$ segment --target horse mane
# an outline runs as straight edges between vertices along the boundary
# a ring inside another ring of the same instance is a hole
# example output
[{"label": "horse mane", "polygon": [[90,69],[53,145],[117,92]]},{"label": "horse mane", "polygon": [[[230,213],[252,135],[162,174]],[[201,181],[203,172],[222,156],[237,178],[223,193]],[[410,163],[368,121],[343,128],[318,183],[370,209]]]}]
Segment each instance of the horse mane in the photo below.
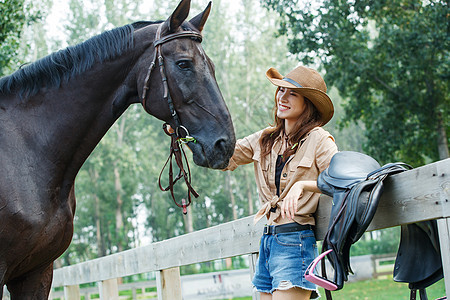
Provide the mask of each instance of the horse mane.
[{"label": "horse mane", "polygon": [[0,78],[0,94],[18,93],[22,97],[28,97],[34,95],[43,87],[51,87],[60,86],[62,82],[66,82],[72,77],[82,73],[91,68],[97,63],[101,63],[105,61],[113,59],[120,55],[133,46],[133,31],[155,23],[142,21],[113,29],[102,33],[74,46],[70,46],[62,50],[57,51],[30,64],[23,66],[19,69],[10,75]]}]

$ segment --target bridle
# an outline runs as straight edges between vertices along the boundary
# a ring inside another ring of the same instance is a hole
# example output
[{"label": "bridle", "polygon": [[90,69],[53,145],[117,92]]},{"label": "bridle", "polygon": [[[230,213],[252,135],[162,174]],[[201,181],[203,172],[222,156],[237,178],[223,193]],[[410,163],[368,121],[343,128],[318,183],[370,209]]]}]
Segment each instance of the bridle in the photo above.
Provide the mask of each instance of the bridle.
[{"label": "bridle", "polygon": [[[147,97],[147,92],[149,89],[150,81],[150,77],[153,70],[156,64],[156,60],[158,59],[163,86],[164,92],[164,99],[168,103],[171,115],[175,122],[176,128],[181,128],[181,123],[175,109],[174,108],[172,100],[170,96],[170,92],[168,87],[167,78],[165,70],[164,61],[162,54],[161,47],[164,43],[180,38],[191,38],[200,42],[202,41],[202,34],[192,31],[183,31],[170,34],[161,38],[161,32],[164,22],[158,27],[153,44],[155,51],[153,59],[148,69],[146,77],[144,83],[142,95],[142,104],[146,112],[150,113],[147,109],[146,105]],[[187,131],[183,126],[182,128]]]},{"label": "bridle", "polygon": [[[200,195],[191,187],[191,178],[189,165],[184,151],[182,145],[189,142],[196,142],[195,138],[191,137],[187,128],[182,125],[179,117],[174,107],[172,99],[170,95],[164,63],[164,59],[162,55],[161,46],[165,43],[172,40],[182,38],[190,38],[200,42],[202,41],[202,34],[192,31],[183,31],[170,34],[161,38],[162,23],[157,30],[153,44],[155,48],[155,53],[152,61],[148,69],[143,88],[142,95],[142,104],[146,112],[150,114],[146,107],[147,95],[149,88],[151,74],[156,64],[158,58],[160,74],[162,78],[163,90],[163,98],[168,104],[170,112],[175,124],[175,130],[172,132],[169,131],[167,122],[163,126],[164,132],[171,137],[171,143],[169,156],[160,173],[158,182],[159,186],[162,191],[170,191],[172,198],[177,206],[183,209],[183,213],[187,214],[187,208],[191,203],[191,194],[196,198]],[[173,189],[175,183],[183,177],[188,189],[188,201],[183,198],[181,204],[176,201]],[[161,184],[161,176],[168,163],[169,165],[169,185],[164,189]],[[179,173],[174,180],[173,176],[172,157],[175,157],[175,161],[179,169]],[[187,173],[184,167],[183,160],[185,161],[187,169]]]}]

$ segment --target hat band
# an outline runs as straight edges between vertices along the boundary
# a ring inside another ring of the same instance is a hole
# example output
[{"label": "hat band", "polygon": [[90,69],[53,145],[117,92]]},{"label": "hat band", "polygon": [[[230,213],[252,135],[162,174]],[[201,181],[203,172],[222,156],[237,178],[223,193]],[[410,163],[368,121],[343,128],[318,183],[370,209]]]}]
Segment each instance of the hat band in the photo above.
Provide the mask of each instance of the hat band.
[{"label": "hat band", "polygon": [[284,77],[283,80],[288,82],[299,88],[303,88],[302,87],[300,84],[293,80],[289,78]]}]

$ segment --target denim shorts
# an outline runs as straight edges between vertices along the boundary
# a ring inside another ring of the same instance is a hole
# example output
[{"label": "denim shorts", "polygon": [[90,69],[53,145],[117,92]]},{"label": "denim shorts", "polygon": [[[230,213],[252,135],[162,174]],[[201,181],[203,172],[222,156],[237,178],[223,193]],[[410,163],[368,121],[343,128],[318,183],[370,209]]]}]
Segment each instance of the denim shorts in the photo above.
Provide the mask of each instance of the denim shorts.
[{"label": "denim shorts", "polygon": [[319,297],[316,285],[306,280],[304,276],[306,269],[318,254],[316,239],[312,230],[304,230],[295,232],[272,234],[264,234],[261,239],[259,257],[256,265],[255,274],[252,282],[258,292],[272,293],[276,290],[285,290],[296,287],[312,291],[311,300]]}]

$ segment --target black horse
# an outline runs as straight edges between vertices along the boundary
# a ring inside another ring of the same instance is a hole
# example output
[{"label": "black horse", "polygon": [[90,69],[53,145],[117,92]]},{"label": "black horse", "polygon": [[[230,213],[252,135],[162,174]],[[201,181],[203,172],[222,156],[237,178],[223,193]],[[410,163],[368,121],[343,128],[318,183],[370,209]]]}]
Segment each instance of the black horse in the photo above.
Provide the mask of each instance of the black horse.
[{"label": "black horse", "polygon": [[123,112],[133,103],[141,103],[150,114],[168,123],[181,135],[189,134],[197,141],[189,143],[195,163],[201,166],[217,169],[225,168],[234,150],[235,138],[231,118],[215,79],[213,64],[200,45],[202,30],[210,11],[211,2],[202,13],[185,22],[190,9],[190,0],[182,0],[170,17],[164,22],[140,22],[111,30],[94,37],[80,44],[52,54],[20,69],[11,75],[0,79],[0,165],[2,169],[0,176],[0,299],[5,284],[10,292],[12,299],[47,299],[51,286],[54,260],[66,250],[72,238],[75,207],[74,181],[79,169],[107,131]]}]

